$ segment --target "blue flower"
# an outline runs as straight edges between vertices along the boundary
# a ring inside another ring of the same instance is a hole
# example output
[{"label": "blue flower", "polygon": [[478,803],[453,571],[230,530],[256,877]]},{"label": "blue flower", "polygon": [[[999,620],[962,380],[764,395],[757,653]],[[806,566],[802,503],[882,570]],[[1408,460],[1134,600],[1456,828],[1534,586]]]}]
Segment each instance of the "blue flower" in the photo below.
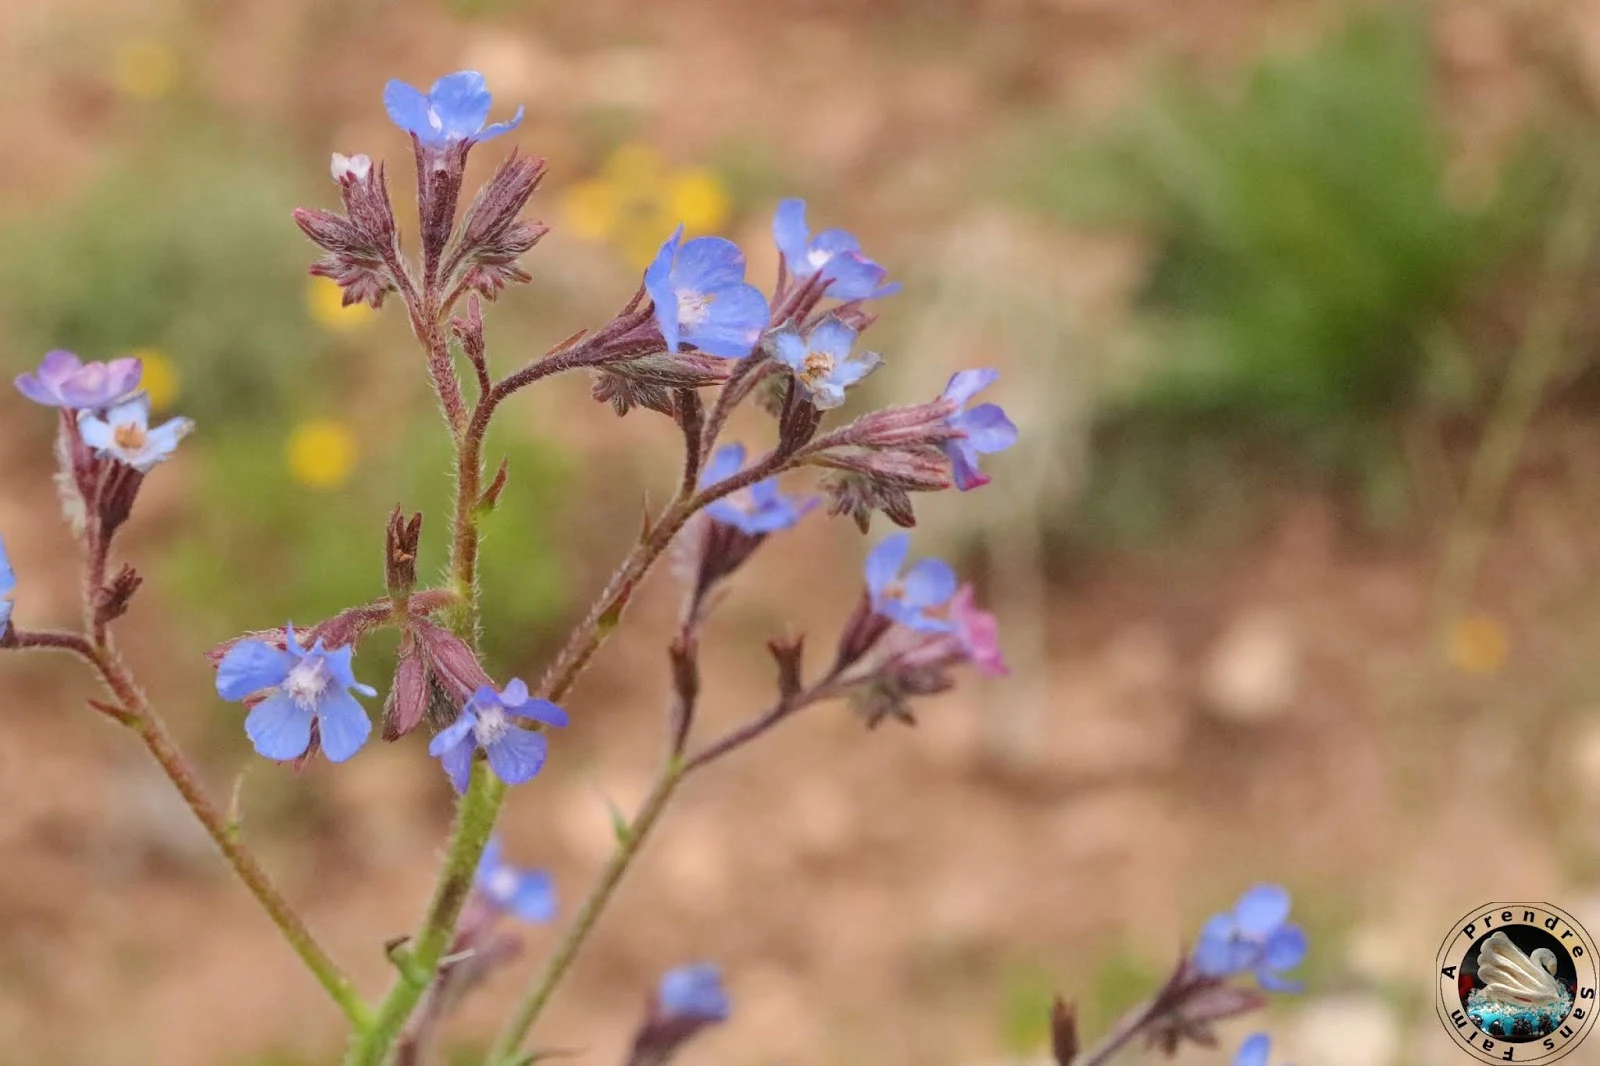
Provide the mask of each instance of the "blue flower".
[{"label": "blue flower", "polygon": [[429,754],[439,759],[457,792],[465,792],[469,780],[474,752],[482,748],[494,773],[507,785],[521,784],[535,776],[545,764],[548,743],[542,733],[522,728],[513,720],[519,717],[557,727],[568,726],[568,717],[560,707],[547,700],[530,697],[525,682],[515,678],[499,693],[487,685],[481,686],[467,702],[459,718],[435,736],[429,746]]},{"label": "blue flower", "polygon": [[957,488],[963,492],[986,484],[991,480],[978,469],[978,455],[1006,450],[1017,441],[1018,431],[998,405],[986,404],[967,410],[966,405],[975,395],[997,380],[998,372],[992,369],[963,370],[952,376],[942,398],[956,402],[960,407],[945,423],[961,435],[944,443],[942,447],[952,466],[952,472]]},{"label": "blue flower", "polygon": [[427,94],[404,82],[392,79],[384,90],[384,103],[391,120],[400,128],[414,135],[424,147],[439,148],[464,141],[479,142],[494,138],[517,127],[523,119],[524,109],[520,106],[512,120],[485,126],[492,100],[483,76],[475,71],[460,71],[438,79]]},{"label": "blue flower", "polygon": [[1239,1048],[1233,1060],[1233,1066],[1268,1066],[1271,1047],[1270,1039],[1266,1033],[1257,1033],[1248,1037]]},{"label": "blue flower", "polygon": [[678,967],[665,974],[660,981],[657,997],[657,1009],[662,1018],[703,1023],[719,1023],[727,1020],[731,1013],[731,1005],[722,985],[719,970],[714,964],[696,963]]},{"label": "blue flower", "polygon": [[[706,511],[713,520],[733,527],[748,535],[756,536],[793,528],[819,501],[816,497],[805,498],[781,494],[776,478],[769,478],[717,500],[707,506]],[[731,443],[718,449],[701,475],[700,486],[704,488],[734,476],[744,467],[745,447],[738,443]]]},{"label": "blue flower", "polygon": [[812,239],[805,221],[806,205],[803,199],[787,199],[780,203],[774,215],[773,235],[789,272],[798,279],[805,280],[819,273],[828,284],[826,296],[846,301],[884,297],[898,292],[901,287],[898,283],[883,285],[888,270],[863,256],[859,241],[849,232],[838,229],[825,230]]},{"label": "blue flower", "polygon": [[1216,914],[1203,926],[1194,954],[1195,965],[1204,975],[1215,977],[1230,977],[1248,972],[1252,972],[1262,987],[1271,991],[1290,992],[1301,990],[1301,983],[1280,976],[1280,972],[1296,968],[1304,959],[1308,950],[1307,936],[1299,927],[1288,922],[1292,899],[1284,887],[1261,883],[1243,894],[1232,911]]},{"label": "blue flower", "polygon": [[682,243],[683,225],[679,226],[646,270],[644,284],[654,304],[654,316],[669,350],[677,353],[681,342],[687,342],[708,355],[740,359],[751,352],[768,323],[768,303],[759,290],[745,282],[745,259],[735,244],[719,237],[701,237]]},{"label": "blue flower", "polygon": [[83,441],[101,455],[113,458],[142,472],[146,472],[172,455],[179,443],[193,428],[193,422],[186,418],[174,418],[153,429],[149,426],[149,399],[141,393],[134,398],[109,409],[102,418],[87,410],[78,413],[78,428]]},{"label": "blue flower", "polygon": [[957,592],[957,579],[952,569],[941,560],[932,558],[919,560],[902,578],[901,573],[909,551],[909,534],[899,533],[887,537],[874,548],[865,561],[865,577],[874,610],[879,614],[909,628],[924,632],[949,632],[953,626],[949,620],[927,613],[945,606]]},{"label": "blue flower", "polygon": [[225,700],[238,701],[259,693],[267,693],[246,718],[245,729],[258,754],[280,762],[300,757],[309,748],[313,721],[317,727],[321,745],[329,760],[336,763],[349,759],[363,746],[372,728],[366,713],[351,691],[374,697],[376,690],[355,680],[351,667],[353,649],[347,646],[326,650],[320,638],[308,652],[301,647],[290,624],[284,651],[260,641],[246,640],[231,647],[217,666],[216,689]]},{"label": "blue flower", "polygon": [[816,407],[824,411],[844,404],[846,389],[863,379],[880,365],[881,359],[877,353],[866,353],[858,358],[851,359],[851,350],[858,332],[841,322],[830,318],[817,325],[804,339],[794,330],[786,329],[775,337],[776,357],[793,371],[796,378],[806,389]]},{"label": "blue flower", "polygon": [[557,909],[554,885],[551,876],[545,871],[520,869],[503,861],[499,838],[491,838],[482,855],[474,877],[474,885],[479,895],[495,909],[531,923],[544,923],[553,920]]},{"label": "blue flower", "polygon": [[42,405],[73,409],[103,408],[129,396],[139,387],[143,364],[136,357],[84,364],[72,351],[54,350],[47,353],[36,370],[18,375],[14,380],[16,388],[27,398]]},{"label": "blue flower", "polygon": [[0,639],[4,638],[8,630],[13,607],[13,598],[16,585],[16,579],[2,540],[0,540]]}]

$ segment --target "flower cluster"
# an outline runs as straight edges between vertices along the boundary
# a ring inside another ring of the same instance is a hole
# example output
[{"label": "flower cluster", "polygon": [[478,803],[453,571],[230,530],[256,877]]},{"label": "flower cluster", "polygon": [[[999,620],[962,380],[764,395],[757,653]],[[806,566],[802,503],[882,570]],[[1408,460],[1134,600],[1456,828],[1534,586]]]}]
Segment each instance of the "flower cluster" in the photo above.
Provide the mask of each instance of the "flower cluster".
[{"label": "flower cluster", "polygon": [[[128,517],[145,475],[171,456],[194,426],[181,417],[153,425],[139,358],[87,363],[57,350],[15,383],[29,401],[59,409],[58,476],[66,512],[86,549],[84,633],[18,633],[11,620],[16,578],[0,543],[0,645],[74,650],[98,672],[116,701],[93,706],[137,730],[219,847],[352,1022],[351,1064],[420,1061],[441,1016],[521,946],[504,919],[542,925],[557,914],[552,878],[508,863],[494,830],[507,790],[536,778],[550,754],[549,731],[570,724],[561,704],[658,559],[675,551],[688,590],[669,651],[668,758],[638,815],[615,823],[618,851],[490,1057],[495,1064],[524,1060],[521,1043],[678,783],[816,703],[849,698],[871,725],[888,716],[911,721],[911,700],[949,688],[957,667],[1004,674],[996,621],[943,559],[912,559],[909,533],[893,532],[867,552],[859,602],[842,627],[831,666],[808,682],[800,635],[769,641],[778,674],[772,706],[721,736],[701,737],[699,645],[722,588],[771,538],[795,528],[823,499],[780,487],[818,472],[833,515],[849,515],[865,534],[879,512],[901,528],[916,524],[911,494],[987,485],[979,460],[1014,445],[1018,432],[999,406],[972,402],[999,377],[992,368],[959,371],[937,397],[824,426],[883,360],[858,344],[877,316],[863,305],[900,291],[854,235],[838,228],[811,233],[803,200],[782,200],[771,223],[781,263],[769,294],[748,281],[744,252],[721,236],[686,237],[682,222],[657,248],[633,297],[607,322],[498,378],[485,350],[483,304],[531,277],[520,262],[546,231],[521,213],[544,176],[544,161],[512,152],[460,212],[468,156],[475,146],[516,131],[525,112],[491,125],[492,97],[481,74],[461,70],[423,90],[392,80],[382,94],[389,117],[410,139],[416,164],[417,249],[404,253],[383,162],[360,153],[334,155],[329,168],[344,210],[300,209],[294,219],[321,254],[311,267],[323,313],[334,303],[367,316],[391,297],[406,311],[457,454],[448,577],[431,588],[418,575],[423,516],[395,508],[383,533],[383,589],[319,622],[246,633],[211,650],[218,696],[244,705],[243,730],[260,757],[303,767],[320,751],[336,765],[357,756],[375,732],[354,660],[365,639],[383,629],[398,634],[398,656],[379,717],[381,739],[394,743],[419,730],[461,802],[446,859],[422,928],[387,945],[401,977],[381,1005],[365,1004],[251,858],[233,822],[205,797],[108,637],[141,580],[131,566],[108,572],[112,536]],[[682,478],[534,689],[517,676],[498,682],[477,653],[480,519],[497,506],[511,476],[505,462],[486,480],[485,435],[500,404],[520,389],[569,370],[592,375],[592,394],[623,414],[638,406],[667,415],[683,437]],[[1266,997],[1229,979],[1250,972],[1265,989],[1284,990],[1307,949],[1284,890],[1262,885],[1206,925],[1199,944],[1138,1019],[1157,1044],[1208,1038],[1210,1023],[1257,1007]],[[716,967],[698,962],[666,972],[646,1005],[632,1045],[632,1066],[663,1066],[695,1034],[729,1019],[732,1007]],[[355,462],[354,441],[331,423],[303,427],[290,445],[291,462],[308,488],[336,488]],[[723,435],[746,400],[772,416],[766,448],[726,442]],[[1057,1056],[1067,1063],[1077,1042],[1072,1014],[1054,1016]],[[1265,1066],[1267,1042],[1256,1036],[1240,1050],[1237,1066]]]}]

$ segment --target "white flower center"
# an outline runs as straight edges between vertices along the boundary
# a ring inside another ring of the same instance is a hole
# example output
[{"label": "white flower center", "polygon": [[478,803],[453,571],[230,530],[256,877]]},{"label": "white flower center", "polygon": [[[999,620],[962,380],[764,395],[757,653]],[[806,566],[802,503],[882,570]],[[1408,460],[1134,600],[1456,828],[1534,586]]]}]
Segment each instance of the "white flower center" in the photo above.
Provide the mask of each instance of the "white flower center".
[{"label": "white flower center", "polygon": [[307,656],[291,669],[282,686],[283,691],[300,707],[307,710],[313,709],[332,682],[332,676],[322,656]]},{"label": "white flower center", "polygon": [[503,901],[511,899],[515,894],[519,886],[519,879],[515,871],[506,867],[499,867],[490,875],[485,886],[487,893],[494,899]]},{"label": "white flower center", "polygon": [[833,373],[835,366],[835,361],[833,357],[825,352],[815,351],[809,351],[805,359],[803,366],[798,375],[802,382],[808,386],[814,387]]},{"label": "white flower center", "polygon": [[486,748],[497,742],[512,726],[503,710],[497,706],[481,707],[476,710],[476,719],[473,726],[474,739],[479,747]]},{"label": "white flower center", "polygon": [[427,116],[429,124],[436,131],[442,130],[443,126],[442,120],[435,107],[430,105],[427,112]]},{"label": "white flower center", "polygon": [[714,295],[682,290],[678,292],[678,316],[680,324],[686,326],[693,326],[705,319],[709,313],[709,308],[714,299]]}]

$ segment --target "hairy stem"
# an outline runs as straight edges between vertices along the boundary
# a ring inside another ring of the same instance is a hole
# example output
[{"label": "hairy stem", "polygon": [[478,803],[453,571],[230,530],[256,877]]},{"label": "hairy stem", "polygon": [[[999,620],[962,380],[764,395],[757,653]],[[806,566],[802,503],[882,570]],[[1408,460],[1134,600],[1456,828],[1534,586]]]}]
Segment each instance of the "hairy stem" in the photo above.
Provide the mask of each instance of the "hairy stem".
[{"label": "hairy stem", "polygon": [[[349,979],[332,960],[288,901],[282,896],[256,858],[239,839],[236,828],[209,797],[160,717],[154,712],[115,649],[105,642],[87,650],[105,685],[118,702],[121,718],[139,737],[245,886],[250,890],[287,941],[357,1029],[367,1026],[370,1012]],[[67,643],[53,641],[40,646],[68,647]],[[71,644],[72,651],[84,650]]]},{"label": "hairy stem", "polygon": [[503,1027],[486,1060],[487,1066],[511,1066],[520,1046],[571,966],[652,828],[657,822],[686,771],[682,762],[669,758],[638,812],[621,833],[618,846],[543,968]]}]

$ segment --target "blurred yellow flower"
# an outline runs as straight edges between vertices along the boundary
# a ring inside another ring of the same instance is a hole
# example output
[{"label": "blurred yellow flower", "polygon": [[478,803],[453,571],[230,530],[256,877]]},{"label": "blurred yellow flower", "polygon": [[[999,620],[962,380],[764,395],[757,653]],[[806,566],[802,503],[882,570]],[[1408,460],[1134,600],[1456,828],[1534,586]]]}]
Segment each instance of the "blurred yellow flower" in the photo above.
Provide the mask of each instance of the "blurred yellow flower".
[{"label": "blurred yellow flower", "polygon": [[632,267],[643,269],[649,263],[680,221],[689,236],[718,229],[727,220],[730,204],[719,177],[706,168],[673,169],[650,146],[630,142],[615,149],[595,177],[574,186],[564,197],[562,208],[566,223],[573,233],[583,239],[616,247]]},{"label": "blurred yellow flower", "polygon": [[141,387],[149,398],[152,409],[158,412],[168,409],[177,399],[181,391],[181,378],[175,365],[161,350],[151,347],[139,347],[128,353],[142,362]]},{"label": "blurred yellow flower", "polygon": [[357,461],[357,443],[354,434],[347,424],[334,419],[318,419],[304,422],[294,428],[288,440],[287,459],[291,475],[300,484],[317,489],[333,489],[343,486],[349,479]]},{"label": "blurred yellow flower", "polygon": [[115,53],[112,65],[112,78],[117,89],[125,95],[143,100],[154,100],[168,95],[176,85],[178,74],[178,58],[173,46],[160,38],[142,37],[121,42]]},{"label": "blurred yellow flower", "polygon": [[358,303],[347,306],[343,305],[343,291],[337,283],[325,277],[311,277],[306,292],[306,303],[308,312],[313,321],[333,332],[349,332],[365,326],[373,315],[373,309],[365,303]]},{"label": "blurred yellow flower", "polygon": [[1448,653],[1451,663],[1463,672],[1480,676],[1498,673],[1505,666],[1509,650],[1509,638],[1503,626],[1493,617],[1484,613],[1475,613],[1463,617],[1454,624],[1448,636]]}]

